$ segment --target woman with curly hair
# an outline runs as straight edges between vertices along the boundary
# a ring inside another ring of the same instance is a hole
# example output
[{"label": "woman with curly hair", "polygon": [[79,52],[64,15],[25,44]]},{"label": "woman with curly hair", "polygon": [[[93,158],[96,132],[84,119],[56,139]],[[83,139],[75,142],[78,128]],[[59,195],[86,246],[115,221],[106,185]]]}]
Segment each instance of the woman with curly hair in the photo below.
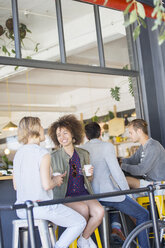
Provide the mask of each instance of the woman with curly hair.
[{"label": "woman with curly hair", "polygon": [[[59,147],[59,149],[52,152],[51,157],[53,172],[58,172],[62,174],[67,172],[66,176],[64,177],[63,184],[59,187],[54,188],[54,198],[72,197],[91,194],[93,193],[92,188],[90,182],[93,178],[93,166],[90,170],[91,176],[87,177],[84,172],[84,165],[89,163],[89,153],[85,150],[81,148],[75,147],[75,145],[79,145],[83,140],[83,127],[80,121],[73,115],[65,115],[52,124],[48,131],[48,133],[55,145]],[[104,215],[104,209],[98,201],[94,199],[94,200],[83,201],[79,202],[73,202],[64,204],[75,210],[83,216],[84,216],[87,221],[87,225],[79,239],[77,244],[79,248],[96,248],[96,245],[90,237],[93,232],[100,224]]]}]

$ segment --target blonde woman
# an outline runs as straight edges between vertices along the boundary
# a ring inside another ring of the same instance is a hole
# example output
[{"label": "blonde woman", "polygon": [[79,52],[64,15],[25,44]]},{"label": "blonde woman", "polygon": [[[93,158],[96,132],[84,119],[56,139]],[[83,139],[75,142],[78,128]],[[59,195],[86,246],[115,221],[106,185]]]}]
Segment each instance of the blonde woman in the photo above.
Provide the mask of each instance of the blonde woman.
[{"label": "blonde woman", "polygon": [[[59,147],[58,150],[53,152],[51,156],[52,160],[52,164],[53,172],[59,172],[63,174],[66,170],[67,173],[63,180],[63,184],[59,187],[54,188],[54,198],[67,197],[72,197],[91,194],[93,193],[90,182],[93,178],[93,166],[90,171],[92,176],[87,177],[84,172],[84,165],[89,163],[89,153],[83,149],[74,146],[80,144],[83,139],[83,128],[81,122],[73,115],[67,115],[62,117],[51,125],[48,132],[55,145]],[[75,210],[79,213],[84,216],[87,222],[86,228],[84,229],[83,233],[78,240],[78,247],[89,248],[96,248],[96,245],[90,237],[93,232],[100,224],[104,215],[104,209],[98,201],[94,199],[94,200],[75,202],[64,204]]]},{"label": "blonde woman", "polygon": [[[16,203],[23,203],[27,200],[36,201],[52,200],[53,196],[52,189],[57,188],[62,184],[66,175],[65,171],[62,175],[54,176],[52,174],[50,163],[51,160],[48,151],[44,148],[40,147],[40,142],[45,141],[44,130],[42,126],[41,127],[40,119],[36,117],[25,117],[19,122],[18,133],[18,141],[24,144],[17,152],[14,159],[14,170],[13,179],[14,187],[17,192],[17,199]],[[45,219],[50,221],[60,226],[66,227],[66,229],[60,237],[55,246],[55,248],[65,248],[69,246],[82,232],[86,226],[86,222],[85,218],[70,208],[64,205],[60,204],[55,205],[38,207],[34,207],[34,218],[41,219]],[[17,210],[17,214],[19,218],[26,218],[26,211],[22,209],[23,210]]]}]

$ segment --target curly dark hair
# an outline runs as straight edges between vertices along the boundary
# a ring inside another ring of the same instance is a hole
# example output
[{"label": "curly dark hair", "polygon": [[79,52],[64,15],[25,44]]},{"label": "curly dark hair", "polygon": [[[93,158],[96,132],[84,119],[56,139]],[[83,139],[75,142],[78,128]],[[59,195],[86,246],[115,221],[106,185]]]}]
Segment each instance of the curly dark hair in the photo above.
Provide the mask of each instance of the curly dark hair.
[{"label": "curly dark hair", "polygon": [[48,134],[54,143],[54,144],[58,146],[60,145],[57,138],[57,133],[56,135],[57,128],[62,128],[64,127],[70,131],[73,136],[74,141],[74,145],[78,145],[81,143],[82,143],[84,136],[84,131],[82,123],[73,115],[71,113],[70,115],[66,115],[62,117],[61,116],[58,120],[51,124],[51,125],[48,130]]}]

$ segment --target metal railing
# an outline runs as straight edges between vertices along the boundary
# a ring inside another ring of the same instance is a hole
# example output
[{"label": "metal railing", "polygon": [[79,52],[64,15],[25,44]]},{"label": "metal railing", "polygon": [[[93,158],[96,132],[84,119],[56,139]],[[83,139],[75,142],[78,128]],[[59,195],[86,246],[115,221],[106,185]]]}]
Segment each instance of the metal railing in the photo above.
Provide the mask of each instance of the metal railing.
[{"label": "metal railing", "polygon": [[[23,204],[15,204],[11,205],[1,204],[0,207],[0,211],[3,210],[11,210],[26,209],[27,213],[27,217],[29,233],[31,248],[36,248],[36,240],[34,230],[34,222],[33,211],[33,207],[40,206],[44,206],[56,204],[61,204],[65,203],[82,201],[87,200],[103,198],[117,196],[131,194],[141,193],[148,192],[151,209],[151,215],[155,237],[155,240],[156,248],[160,248],[160,244],[158,230],[156,211],[154,201],[154,191],[157,190],[161,189],[165,189],[165,184],[161,185],[150,185],[146,187],[135,189],[127,190],[112,192],[108,192],[106,193],[89,195],[70,198],[66,198],[54,200],[45,201],[37,202],[27,201]],[[4,248],[2,231],[1,224],[1,218],[0,220],[0,248]]]}]

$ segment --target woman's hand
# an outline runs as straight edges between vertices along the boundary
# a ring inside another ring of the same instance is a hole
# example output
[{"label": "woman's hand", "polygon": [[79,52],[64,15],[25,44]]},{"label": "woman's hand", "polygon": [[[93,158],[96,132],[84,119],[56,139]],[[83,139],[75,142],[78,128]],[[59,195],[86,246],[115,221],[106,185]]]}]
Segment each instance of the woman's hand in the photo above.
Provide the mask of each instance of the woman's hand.
[{"label": "woman's hand", "polygon": [[91,175],[92,176],[93,176],[94,170],[94,166],[91,166],[91,167],[88,171]]},{"label": "woman's hand", "polygon": [[88,180],[91,182],[93,180],[94,166],[90,166],[92,167],[88,170],[91,175],[89,176],[87,176]]},{"label": "woman's hand", "polygon": [[55,176],[53,176],[53,179],[55,183],[55,187],[56,186],[60,187],[63,183],[63,179],[66,175],[67,173],[65,170],[65,173]]}]

